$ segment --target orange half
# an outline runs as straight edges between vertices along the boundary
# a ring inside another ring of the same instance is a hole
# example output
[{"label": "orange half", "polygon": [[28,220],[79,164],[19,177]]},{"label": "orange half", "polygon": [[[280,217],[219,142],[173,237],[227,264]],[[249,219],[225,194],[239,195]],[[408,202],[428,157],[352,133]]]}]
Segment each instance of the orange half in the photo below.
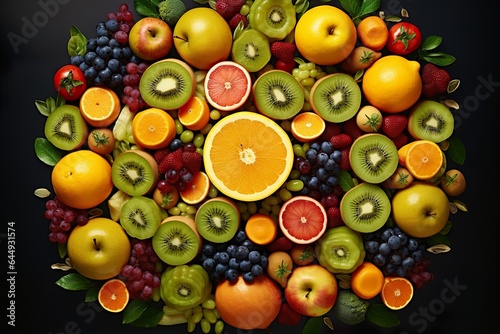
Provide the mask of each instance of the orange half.
[{"label": "orange half", "polygon": [[175,122],[171,115],[162,109],[154,108],[150,108],[139,112],[135,115],[132,121],[132,134],[136,143],[141,147],[149,149],[159,149],[166,146],[175,138],[176,132]]},{"label": "orange half", "polygon": [[185,126],[187,129],[196,131],[201,129],[209,122],[210,118],[210,110],[209,106],[205,100],[195,95],[185,104],[178,110],[178,118],[181,124]]},{"label": "orange half", "polygon": [[125,284],[122,280],[118,279],[110,279],[103,284],[98,293],[98,300],[101,306],[107,311],[116,313],[124,310],[128,303],[130,297],[129,292]]},{"label": "orange half", "polygon": [[293,119],[291,123],[291,132],[294,137],[298,140],[302,142],[308,142],[313,140],[319,137],[324,131],[326,127],[326,124],[323,118],[314,112],[304,112],[296,115]]},{"label": "orange half", "polygon": [[87,122],[89,124],[95,127],[106,127],[112,124],[117,118],[120,112],[120,108],[121,108],[119,96],[111,88],[100,86],[96,86],[86,89],[80,99],[79,105],[82,116]]},{"label": "orange half", "polygon": [[384,283],[381,293],[381,298],[384,304],[389,308],[393,310],[398,310],[404,308],[410,302],[413,297],[413,293],[414,291],[412,283],[408,279],[404,277],[386,277]]},{"label": "orange half", "polygon": [[443,163],[443,152],[439,146],[439,145],[434,142],[427,140],[418,140],[413,142],[406,152],[405,165],[409,172],[416,178],[422,180],[427,180],[435,176],[440,170]]},{"label": "orange half", "polygon": [[210,188],[210,181],[207,175],[203,171],[199,171],[199,172],[193,175],[193,179],[186,189],[180,192],[179,194],[181,198],[185,203],[190,204],[197,204],[204,200],[207,196],[209,192]]},{"label": "orange half", "polygon": [[237,200],[246,201],[254,201],[261,200],[269,196],[279,189],[287,179],[293,165],[294,156],[292,144],[288,135],[278,124],[269,118],[257,112],[242,111],[232,113],[224,117],[216,123],[207,134],[203,150],[205,172],[214,186],[225,195]]}]

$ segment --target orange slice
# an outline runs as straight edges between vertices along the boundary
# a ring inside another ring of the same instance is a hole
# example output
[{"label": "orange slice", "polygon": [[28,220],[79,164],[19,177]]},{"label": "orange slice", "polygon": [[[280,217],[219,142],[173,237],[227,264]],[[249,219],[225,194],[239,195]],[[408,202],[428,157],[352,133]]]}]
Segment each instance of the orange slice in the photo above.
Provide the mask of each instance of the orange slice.
[{"label": "orange slice", "polygon": [[403,277],[385,277],[384,284],[381,293],[381,298],[384,304],[389,308],[393,310],[398,310],[404,308],[411,300],[413,296],[414,289],[412,284],[407,278]]},{"label": "orange slice", "polygon": [[154,108],[150,108],[139,112],[135,115],[132,121],[132,134],[135,141],[140,147],[150,149],[158,149],[166,146],[175,138],[176,132],[175,122],[171,115],[162,109]]},{"label": "orange slice", "polygon": [[181,124],[185,126],[187,129],[195,131],[201,129],[209,122],[210,118],[210,110],[209,106],[206,101],[198,96],[194,96],[178,110],[178,118]]},{"label": "orange slice", "polygon": [[278,124],[262,114],[255,112],[242,111],[229,114],[218,121],[207,134],[203,150],[205,172],[206,172],[212,184],[222,193],[234,199],[244,201],[254,201],[261,200],[269,196],[279,189],[287,179],[293,166],[294,156],[292,144],[288,135]]},{"label": "orange slice", "polygon": [[308,142],[313,140],[319,137],[324,131],[326,127],[326,124],[323,118],[317,114],[313,112],[304,112],[296,115],[293,119],[291,123],[291,132],[294,137],[298,140],[302,142]]},{"label": "orange slice", "polygon": [[80,99],[79,105],[82,116],[91,126],[98,127],[106,127],[112,124],[117,119],[120,112],[120,99],[116,92],[109,88],[101,86],[96,86],[86,89]]},{"label": "orange slice", "polygon": [[98,300],[101,306],[107,311],[116,313],[123,311],[127,305],[129,300],[129,292],[126,285],[123,281],[119,279],[114,278],[105,282],[101,287],[98,293]]},{"label": "orange slice", "polygon": [[183,201],[188,204],[195,204],[199,203],[204,200],[207,196],[209,192],[210,186],[210,181],[207,175],[203,171],[199,171],[199,172],[193,175],[192,181],[187,188],[179,193],[180,196]]},{"label": "orange slice", "polygon": [[205,95],[210,105],[219,110],[226,111],[232,111],[242,106],[247,100],[251,91],[251,78],[249,72],[241,64],[231,61],[224,61],[218,63],[210,68],[205,79]]},{"label": "orange slice", "polygon": [[427,180],[432,178],[440,171],[443,161],[443,152],[437,143],[428,140],[417,140],[409,147],[406,153],[405,162],[406,167],[411,174],[416,178],[422,180]]},{"label": "orange slice", "polygon": [[245,232],[247,236],[250,240],[256,244],[261,245],[266,245],[273,241],[276,238],[278,230],[277,225],[274,221],[269,215],[261,213],[256,213],[251,215],[247,221],[245,227]]}]

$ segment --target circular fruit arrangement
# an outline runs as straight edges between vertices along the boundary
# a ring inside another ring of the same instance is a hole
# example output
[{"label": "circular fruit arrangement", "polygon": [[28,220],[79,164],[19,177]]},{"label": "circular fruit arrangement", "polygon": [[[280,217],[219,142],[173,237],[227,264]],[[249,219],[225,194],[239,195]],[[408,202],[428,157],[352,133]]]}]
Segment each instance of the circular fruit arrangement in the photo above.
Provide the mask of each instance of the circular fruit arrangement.
[{"label": "circular fruit arrangement", "polygon": [[399,326],[398,311],[410,304],[413,296],[435,277],[430,264],[433,256],[450,250],[450,215],[468,209],[459,197],[466,189],[465,175],[459,170],[465,161],[464,145],[454,134],[453,100],[449,97],[460,84],[446,69],[456,58],[440,50],[440,36],[424,36],[403,9],[400,16],[379,11],[380,1],[352,0],[353,6],[315,5],[307,1],[233,0],[200,1],[194,6],[180,0],[136,0],[133,8],[124,3],[114,12],[105,13],[93,32],[86,35],[73,25],[68,45],[69,61],[54,73],[55,96],[35,103],[40,113],[45,116],[44,137],[35,138],[35,152],[40,160],[53,168],[49,187],[36,189],[35,194],[44,199],[49,241],[57,246],[63,263],[53,268],[68,270],[56,283],[67,290],[86,290],[85,301],[98,301],[106,311],[123,314],[123,323],[141,327],[184,324],[186,332],[221,333],[230,327],[239,330],[268,329],[272,324],[298,326],[304,319],[313,329],[339,321],[349,326],[368,321],[388,327]]}]

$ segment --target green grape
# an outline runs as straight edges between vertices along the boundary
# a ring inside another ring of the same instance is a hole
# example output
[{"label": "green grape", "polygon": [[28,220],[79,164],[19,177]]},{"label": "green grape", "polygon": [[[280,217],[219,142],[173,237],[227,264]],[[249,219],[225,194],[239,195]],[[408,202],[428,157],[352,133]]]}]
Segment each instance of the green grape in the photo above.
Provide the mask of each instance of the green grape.
[{"label": "green grape", "polygon": [[199,133],[204,135],[208,134],[208,133],[211,129],[213,126],[213,124],[209,123],[207,123],[203,128],[199,130]]},{"label": "green grape", "polygon": [[287,132],[290,132],[291,130],[291,121],[289,120],[284,120],[280,122],[280,124],[281,128]]},{"label": "green grape", "polygon": [[195,135],[193,139],[193,144],[198,148],[202,147],[204,143],[205,137],[205,135],[200,133],[199,133]]},{"label": "green grape", "polygon": [[184,127],[180,121],[179,122],[178,118],[174,118],[175,122],[176,134],[179,135],[184,131]]},{"label": "green grape", "polygon": [[179,201],[176,206],[177,206],[178,209],[179,207],[180,212],[184,212],[184,214],[187,210],[187,204],[184,202],[183,201]]},{"label": "green grape", "polygon": [[181,211],[179,208],[180,207],[175,206],[171,208],[168,211],[169,214],[172,215],[180,215]]},{"label": "green grape", "polygon": [[243,213],[248,211],[248,208],[246,203],[241,201],[237,201],[237,203],[236,203],[240,213]]},{"label": "green grape", "polygon": [[213,109],[215,110],[210,111],[210,119],[215,120],[219,120],[221,117],[221,112],[219,110]]},{"label": "green grape", "polygon": [[193,215],[196,214],[197,210],[197,208],[193,205],[187,205],[186,207],[186,211],[184,211],[188,214],[189,214]]},{"label": "green grape", "polygon": [[206,319],[202,319],[200,322],[200,327],[201,325],[202,332],[206,334],[210,332],[211,328],[211,326],[210,322]]},{"label": "green grape", "polygon": [[240,9],[240,14],[245,16],[249,14],[250,8],[250,6],[246,4],[244,4]]},{"label": "green grape", "polygon": [[302,85],[302,86],[307,87],[312,87],[315,82],[315,80],[314,78],[309,76],[309,77],[304,78],[300,81]]},{"label": "green grape", "polygon": [[[276,217],[278,216],[281,209],[281,206],[277,204],[275,205],[273,205],[271,209],[271,216]],[[277,222],[276,218],[275,221],[276,222]]]},{"label": "green grape", "polygon": [[299,156],[305,158],[305,152],[301,144],[294,144],[293,147],[293,149],[295,156]]},{"label": "green grape", "polygon": [[216,316],[211,309],[204,308],[202,312],[203,312],[203,318],[207,320],[210,324],[215,324],[217,320],[217,318]]},{"label": "green grape", "polygon": [[303,189],[304,185],[303,181],[299,179],[295,179],[286,182],[286,189],[293,192],[297,192]]},{"label": "green grape", "polygon": [[216,334],[221,334],[223,332],[224,328],[224,322],[221,320],[217,320],[217,322],[215,324],[215,329],[214,329]]},{"label": "green grape", "polygon": [[203,317],[203,310],[200,306],[199,311],[198,309],[192,314],[191,318],[194,323],[199,323]]},{"label": "green grape", "polygon": [[211,185],[210,186],[208,196],[208,197],[213,198],[217,196],[218,196],[218,190],[215,186]]},{"label": "green grape", "polygon": [[296,169],[292,169],[292,170],[289,175],[289,179],[299,179],[301,175],[300,171],[299,171]]},{"label": "green grape", "polygon": [[257,207],[257,203],[255,202],[251,202],[247,203],[247,208],[249,213],[254,214],[256,213],[258,208]]},{"label": "green grape", "polygon": [[202,307],[205,309],[208,309],[213,310],[216,306],[215,301],[213,296],[211,296],[211,297],[207,299],[202,303]]},{"label": "green grape", "polygon": [[184,143],[189,143],[193,141],[194,137],[194,132],[191,130],[184,130],[180,135],[179,139]]},{"label": "green grape", "polygon": [[193,333],[196,328],[196,324],[193,320],[189,319],[188,318],[187,325],[187,329],[188,333]]},{"label": "green grape", "polygon": [[279,191],[279,195],[282,200],[283,201],[285,202],[291,198],[292,198],[293,195],[292,194],[289,190],[285,188],[281,188]]}]

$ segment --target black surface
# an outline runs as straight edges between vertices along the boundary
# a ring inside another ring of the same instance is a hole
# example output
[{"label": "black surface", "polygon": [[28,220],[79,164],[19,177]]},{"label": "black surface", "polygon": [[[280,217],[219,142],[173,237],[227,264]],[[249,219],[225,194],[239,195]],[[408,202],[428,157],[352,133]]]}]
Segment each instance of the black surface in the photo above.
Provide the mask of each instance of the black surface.
[{"label": "black surface", "polygon": [[[20,333],[32,328],[35,333],[185,333],[185,325],[166,328],[143,329],[121,324],[121,314],[116,315],[101,311],[95,304],[84,304],[84,293],[64,291],[53,283],[63,274],[50,268],[51,264],[59,261],[55,247],[47,239],[47,224],[43,217],[44,200],[37,199],[33,194],[34,189],[41,187],[50,188],[50,168],[39,161],[34,154],[33,143],[35,137],[43,136],[44,117],[35,109],[34,100],[54,96],[52,77],[57,68],[68,62],[66,47],[70,25],[74,24],[88,36],[94,35],[94,25],[110,11],[116,11],[121,1],[18,0],[3,3],[1,26],[2,47],[0,112],[2,168],[2,219],[1,242],[7,274],[7,222],[15,222],[15,299],[7,298],[9,284],[2,284],[4,297],[2,324],[7,333]],[[439,35],[444,38],[440,49],[457,57],[457,62],[448,68],[453,77],[462,80],[459,89],[452,97],[460,104],[456,133],[465,143],[468,155],[463,169],[468,181],[468,191],[460,198],[469,206],[469,213],[451,216],[454,226],[451,236],[452,251],[432,258],[431,268],[436,274],[436,279],[422,290],[417,291],[411,304],[400,313],[401,326],[384,330],[369,324],[351,327],[335,323],[337,333],[482,333],[489,324],[495,322],[495,310],[487,308],[485,304],[496,305],[495,273],[496,257],[498,181],[494,164],[498,157],[495,149],[500,81],[497,57],[493,49],[498,39],[493,10],[486,0],[453,2],[425,0],[395,1],[384,1],[381,8],[388,13],[398,14],[403,6],[410,12],[410,21],[419,25],[424,36]],[[15,327],[7,325],[9,311],[7,301],[15,300]],[[270,330],[274,333],[300,333],[302,326],[294,328],[280,328],[273,326]],[[16,48],[8,38],[11,33],[25,39]],[[38,26],[35,30],[26,29],[26,22],[37,22]],[[225,333],[246,333],[227,328]],[[330,330],[324,326],[322,332],[326,333]],[[186,0],[191,7],[195,1]]]}]

